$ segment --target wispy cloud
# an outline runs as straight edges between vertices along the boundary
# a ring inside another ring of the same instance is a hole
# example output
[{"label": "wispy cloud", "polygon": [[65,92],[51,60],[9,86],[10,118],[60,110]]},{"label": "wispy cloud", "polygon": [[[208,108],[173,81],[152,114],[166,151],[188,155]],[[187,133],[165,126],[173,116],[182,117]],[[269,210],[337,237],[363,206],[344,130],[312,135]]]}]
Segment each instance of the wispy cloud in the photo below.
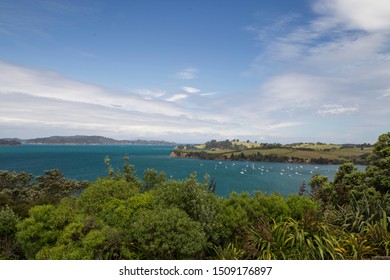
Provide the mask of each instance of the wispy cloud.
[{"label": "wispy cloud", "polygon": [[330,104],[326,105],[323,105],[319,111],[318,109],[318,113],[323,116],[328,115],[337,115],[355,112],[356,112],[360,109],[357,107],[346,107],[342,105],[336,104]]},{"label": "wispy cloud", "polygon": [[184,92],[182,93],[178,93],[171,96],[167,98],[165,98],[165,100],[171,102],[175,102],[180,101],[186,99],[195,94],[200,92],[200,89],[188,86],[184,86],[180,89]]},{"label": "wispy cloud", "polygon": [[382,98],[390,98],[390,89],[386,89],[388,90],[385,90],[383,94],[381,94],[383,95],[379,97]]},{"label": "wispy cloud", "polygon": [[[3,136],[29,137],[40,136],[44,133],[53,134],[100,134],[120,138],[143,137],[164,139],[178,141],[204,141],[211,138],[220,139],[235,137],[255,139],[261,139],[266,136],[279,135],[278,129],[299,125],[299,122],[285,122],[263,118],[260,122],[254,120],[258,115],[231,105],[231,98],[212,98],[198,94],[200,90],[193,87],[181,87],[183,92],[171,95],[163,90],[151,90],[143,89],[132,92],[121,92],[90,84],[82,83],[65,77],[58,73],[50,71],[24,67],[0,61],[0,72],[5,74],[0,76],[0,94],[3,108],[0,112],[0,131]],[[207,106],[202,105],[201,98],[207,98]],[[251,103],[251,100],[246,100],[243,104]]]},{"label": "wispy cloud", "polygon": [[179,79],[187,80],[191,80],[197,78],[198,70],[198,69],[190,67],[182,70],[180,72],[176,73],[175,77]]},{"label": "wispy cloud", "polygon": [[302,125],[302,123],[300,122],[280,122],[282,123],[278,123],[270,125],[269,126],[268,128],[271,129],[277,129],[291,127]]},{"label": "wispy cloud", "polygon": [[166,90],[158,89],[138,89],[132,91],[137,94],[143,98],[146,99],[153,99],[158,98],[163,96],[168,93],[167,92]]},{"label": "wispy cloud", "polygon": [[[31,95],[36,97],[47,98],[65,101],[91,104],[108,107],[123,108],[121,109],[143,112],[147,113],[152,112],[158,112],[173,116],[184,113],[179,108],[175,107],[171,104],[166,104],[162,101],[158,100],[152,101],[147,100],[138,94],[115,91],[94,85],[80,82],[67,78],[55,72],[22,67],[14,65],[8,63],[0,62],[0,72],[7,74],[0,76],[0,93],[22,93]],[[163,94],[160,92],[146,92],[150,94]]]},{"label": "wispy cloud", "polygon": [[386,31],[387,33],[390,29],[390,6],[387,1],[375,0],[328,0],[324,1],[317,1],[314,7],[317,12],[337,21],[344,25],[349,29],[357,29],[364,30],[368,32]]},{"label": "wispy cloud", "polygon": [[[246,108],[253,111],[255,104],[261,107],[262,113],[256,113],[262,117],[270,117],[283,123],[295,119],[308,126],[319,128],[329,126],[330,118],[316,118],[315,115],[326,116],[333,116],[339,120],[337,125],[346,129],[359,131],[361,137],[372,133],[373,127],[360,125],[365,122],[378,123],[378,134],[386,129],[377,119],[390,119],[388,107],[390,106],[388,95],[390,69],[389,50],[390,38],[390,6],[385,1],[319,0],[314,2],[313,9],[317,16],[306,22],[297,16],[286,15],[285,19],[277,18],[274,23],[263,27],[251,28],[255,35],[254,40],[261,41],[259,54],[255,59],[251,70],[252,76],[262,75],[264,81],[255,96],[251,97],[253,105],[245,104]],[[348,118],[354,116],[363,119],[353,126]],[[357,137],[357,132],[350,134]]]},{"label": "wispy cloud", "polygon": [[181,88],[184,92],[191,94],[194,94],[200,92],[200,90],[196,88],[187,86],[185,86]]},{"label": "wispy cloud", "polygon": [[201,93],[200,96],[212,96],[218,94],[218,92],[203,92],[205,93]]},{"label": "wispy cloud", "polygon": [[[242,121],[232,116],[228,116],[216,109],[217,104],[210,103],[208,107],[199,106],[189,103],[182,104],[181,101],[198,92],[198,89],[192,87],[182,88],[184,93],[178,93],[171,96],[165,90],[153,89],[143,89],[132,92],[117,91],[94,85],[75,81],[52,71],[24,67],[0,61],[0,93],[2,108],[0,112],[0,137],[16,136],[21,138],[39,136],[43,133],[72,134],[79,133],[88,134],[101,134],[121,138],[137,137],[156,138],[177,141],[206,141],[209,137],[220,138],[225,138],[231,135],[248,135],[248,128],[240,126]],[[218,105],[229,109],[229,104],[223,103]],[[195,95],[198,99],[203,97]]]},{"label": "wispy cloud", "polygon": [[175,102],[179,100],[181,100],[186,98],[189,96],[186,94],[176,94],[166,99],[166,101]]}]

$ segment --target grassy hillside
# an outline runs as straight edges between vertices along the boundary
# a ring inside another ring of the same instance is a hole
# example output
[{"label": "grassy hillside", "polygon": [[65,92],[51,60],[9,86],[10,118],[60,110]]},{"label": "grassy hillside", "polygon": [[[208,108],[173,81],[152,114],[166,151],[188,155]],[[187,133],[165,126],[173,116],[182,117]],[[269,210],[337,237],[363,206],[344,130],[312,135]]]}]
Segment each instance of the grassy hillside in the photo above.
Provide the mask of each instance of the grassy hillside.
[{"label": "grassy hillside", "polygon": [[291,162],[316,163],[337,163],[335,164],[351,161],[360,164],[366,164],[368,157],[372,155],[372,148],[368,145],[346,145],[315,143],[305,143],[285,145],[277,144],[262,144],[247,142],[230,142],[230,144],[225,144],[228,142],[224,141],[222,142],[212,142],[212,146],[209,141],[206,144],[182,147],[174,149],[174,155],[182,157],[192,157],[206,159],[231,160],[269,161],[280,162],[290,161]]}]

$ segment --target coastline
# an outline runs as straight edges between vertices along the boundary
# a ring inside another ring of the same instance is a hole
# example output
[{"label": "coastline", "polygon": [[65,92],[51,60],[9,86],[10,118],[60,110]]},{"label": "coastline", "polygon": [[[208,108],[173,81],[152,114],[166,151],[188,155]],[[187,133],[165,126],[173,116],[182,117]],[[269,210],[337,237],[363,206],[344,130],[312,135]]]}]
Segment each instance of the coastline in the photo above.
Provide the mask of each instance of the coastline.
[{"label": "coastline", "polygon": [[178,158],[199,159],[208,160],[231,161],[267,162],[284,163],[318,164],[324,165],[337,164],[342,164],[346,162],[351,162],[360,165],[369,165],[368,159],[371,154],[371,152],[363,153],[359,156],[342,156],[341,152],[339,156],[332,155],[328,156],[324,152],[323,156],[318,157],[316,152],[305,151],[305,157],[296,156],[300,153],[280,154],[267,150],[265,154],[259,151],[250,154],[251,150],[237,151],[232,151],[216,153],[215,151],[208,151],[204,150],[200,151],[192,151],[182,150],[175,148],[170,154],[169,158]]}]

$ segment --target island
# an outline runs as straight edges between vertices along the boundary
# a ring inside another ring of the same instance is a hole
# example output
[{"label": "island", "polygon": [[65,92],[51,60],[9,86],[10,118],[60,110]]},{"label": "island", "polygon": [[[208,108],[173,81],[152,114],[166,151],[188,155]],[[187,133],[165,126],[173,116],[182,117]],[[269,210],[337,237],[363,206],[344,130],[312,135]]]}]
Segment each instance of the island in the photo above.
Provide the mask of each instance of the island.
[{"label": "island", "polygon": [[159,140],[118,140],[101,136],[94,136],[77,135],[73,136],[55,136],[40,138],[28,139],[23,142],[29,144],[47,144],[68,145],[72,144],[77,145],[132,145],[130,144],[137,145],[135,144],[142,145],[176,145],[176,143]]},{"label": "island", "polygon": [[22,144],[20,139],[14,138],[3,138],[1,139],[0,140],[0,146],[17,146]]},{"label": "island", "polygon": [[345,162],[351,162],[364,165],[368,164],[369,158],[373,156],[373,148],[371,144],[328,144],[319,142],[315,143],[299,143],[287,144],[271,143],[243,142],[236,139],[220,141],[213,140],[197,145],[179,145],[174,148],[170,156],[173,157],[206,159],[213,160],[229,160],[248,161],[271,162],[311,163],[314,164],[341,164]]}]

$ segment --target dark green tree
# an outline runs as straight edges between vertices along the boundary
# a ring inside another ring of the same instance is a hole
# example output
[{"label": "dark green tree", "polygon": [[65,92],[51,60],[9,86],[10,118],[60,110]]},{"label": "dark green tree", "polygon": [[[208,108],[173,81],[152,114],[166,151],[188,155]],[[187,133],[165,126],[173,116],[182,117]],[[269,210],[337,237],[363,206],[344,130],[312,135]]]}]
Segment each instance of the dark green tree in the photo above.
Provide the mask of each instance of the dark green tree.
[{"label": "dark green tree", "polygon": [[373,187],[377,190],[383,194],[390,192],[390,132],[380,135],[377,142],[375,143],[373,151],[376,157],[372,161],[372,165],[368,167],[365,173],[365,178],[366,184]]},{"label": "dark green tree", "polygon": [[15,259],[19,258],[18,253],[18,247],[15,236],[17,229],[17,224],[19,221],[19,217],[15,214],[13,210],[7,206],[0,210],[0,259]]},{"label": "dark green tree", "polygon": [[203,253],[206,246],[206,236],[200,223],[192,220],[184,211],[173,206],[168,208],[158,208],[150,210],[146,209],[140,210],[135,216],[131,225],[132,237],[136,246],[140,249],[144,259],[200,259],[204,256]]},{"label": "dark green tree", "polygon": [[44,203],[50,203],[54,204],[59,202],[63,198],[68,196],[75,195],[77,191],[80,191],[88,185],[88,182],[84,181],[79,182],[74,180],[67,179],[61,171],[56,169],[45,171],[43,176],[36,176],[37,183],[33,185],[39,192],[39,199]]},{"label": "dark green tree", "polygon": [[143,184],[142,188],[144,191],[149,190],[153,188],[161,185],[166,183],[166,174],[163,172],[157,172],[156,170],[152,169],[148,169],[144,171],[143,180]]}]

